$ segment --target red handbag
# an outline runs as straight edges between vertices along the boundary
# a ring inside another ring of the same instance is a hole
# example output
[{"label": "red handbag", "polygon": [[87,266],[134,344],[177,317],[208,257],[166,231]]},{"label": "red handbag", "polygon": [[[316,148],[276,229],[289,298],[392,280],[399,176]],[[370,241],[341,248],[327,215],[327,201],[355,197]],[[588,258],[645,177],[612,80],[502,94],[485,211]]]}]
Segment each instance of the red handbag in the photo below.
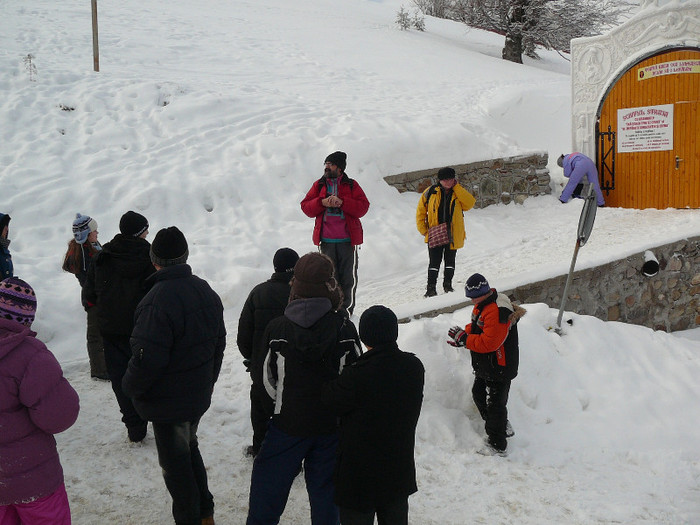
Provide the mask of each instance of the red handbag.
[{"label": "red handbag", "polygon": [[448,244],[450,244],[450,241],[447,223],[441,223],[437,225],[429,228],[428,235],[428,244],[429,248],[432,248]]}]

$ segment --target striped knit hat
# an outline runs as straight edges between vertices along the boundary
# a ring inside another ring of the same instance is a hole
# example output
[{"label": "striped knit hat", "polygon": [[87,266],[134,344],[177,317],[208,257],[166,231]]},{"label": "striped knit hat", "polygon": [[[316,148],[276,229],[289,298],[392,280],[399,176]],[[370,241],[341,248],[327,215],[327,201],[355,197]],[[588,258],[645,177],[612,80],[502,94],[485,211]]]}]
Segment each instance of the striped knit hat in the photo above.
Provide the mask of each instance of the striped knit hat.
[{"label": "striped knit hat", "polygon": [[18,278],[14,277],[10,277],[0,281],[0,318],[14,321],[30,327],[35,317],[36,307],[37,306],[35,292],[29,284]]},{"label": "striped knit hat", "polygon": [[86,241],[90,233],[97,230],[98,226],[95,220],[88,216],[77,213],[72,225],[72,231],[76,241],[79,244],[84,244]]}]

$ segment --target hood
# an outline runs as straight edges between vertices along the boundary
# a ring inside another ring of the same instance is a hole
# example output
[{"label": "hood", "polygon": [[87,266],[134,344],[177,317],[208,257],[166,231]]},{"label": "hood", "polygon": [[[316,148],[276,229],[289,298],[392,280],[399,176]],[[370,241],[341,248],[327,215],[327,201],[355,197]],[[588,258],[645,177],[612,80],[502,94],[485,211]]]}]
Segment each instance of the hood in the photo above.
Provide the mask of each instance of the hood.
[{"label": "hood", "polygon": [[4,358],[7,354],[29,337],[33,337],[37,334],[28,327],[17,322],[5,319],[0,319],[0,359]]},{"label": "hood", "polygon": [[331,310],[332,305],[330,299],[323,297],[316,297],[312,298],[297,299],[290,302],[285,309],[284,315],[290,320],[303,328],[309,328],[312,326],[327,313]]},{"label": "hood", "polygon": [[320,361],[336,343],[340,327],[338,322],[342,317],[333,313],[330,300],[326,298],[308,298],[291,301],[285,310],[284,316],[293,323],[293,334],[291,342],[305,361]]}]

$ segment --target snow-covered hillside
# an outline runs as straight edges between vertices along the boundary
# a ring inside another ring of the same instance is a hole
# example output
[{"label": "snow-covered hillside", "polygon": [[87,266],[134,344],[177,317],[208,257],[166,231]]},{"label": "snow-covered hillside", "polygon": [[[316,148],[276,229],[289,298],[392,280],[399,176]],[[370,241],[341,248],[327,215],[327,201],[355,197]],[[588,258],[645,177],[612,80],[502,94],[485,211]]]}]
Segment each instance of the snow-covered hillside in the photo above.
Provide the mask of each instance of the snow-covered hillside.
[{"label": "snow-covered hillside", "polygon": [[[269,277],[273,252],[282,245],[310,252],[312,221],[301,213],[298,202],[321,172],[325,155],[338,149],[348,152],[348,173],[359,181],[371,201],[360,258],[357,314],[373,303],[387,304],[402,314],[461,301],[461,292],[423,300],[428,255],[414,224],[417,194],[399,194],[381,180],[388,174],[542,150],[554,157],[571,149],[569,63],[555,53],[541,52],[542,60],[518,65],[499,60],[503,38],[448,21],[426,18],[427,32],[399,31],[394,22],[400,0],[233,0],[99,3],[100,73],[92,72],[90,2],[3,2],[0,30],[0,212],[11,214],[10,239],[16,274],[35,286],[40,307],[34,327],[59,359],[82,399],[79,423],[58,437],[75,524],[158,524],[170,521],[170,502],[159,471],[152,433],[141,446],[128,443],[109,384],[89,380],[84,338],[85,319],[75,278],[59,270],[76,211],[96,217],[102,243],[113,237],[121,214],[132,208],[149,218],[152,233],[175,223],[189,238],[192,268],[218,291],[225,303],[229,345],[213,404],[200,426],[200,441],[217,507],[217,524],[243,523],[252,463],[242,452],[249,443],[248,380],[235,344],[237,319],[250,287]],[[476,456],[484,431],[470,398],[471,376],[469,358],[443,343],[448,326],[469,320],[470,309],[400,326],[400,346],[422,358],[427,370],[425,401],[417,435],[418,493],[410,499],[412,524],[515,523],[700,523],[698,429],[699,341],[577,315],[562,337],[549,331],[557,312],[533,303],[521,324],[521,371],[511,390],[510,417],[516,432],[508,459]],[[552,160],[552,195],[466,213],[467,245],[457,256],[457,283],[479,270],[499,289],[568,271],[581,203],[561,205],[557,199],[564,178]],[[579,254],[578,267],[598,264],[700,232],[700,210],[633,210],[600,209],[592,237]],[[308,523],[308,506],[302,481],[297,479],[282,523]]]}]

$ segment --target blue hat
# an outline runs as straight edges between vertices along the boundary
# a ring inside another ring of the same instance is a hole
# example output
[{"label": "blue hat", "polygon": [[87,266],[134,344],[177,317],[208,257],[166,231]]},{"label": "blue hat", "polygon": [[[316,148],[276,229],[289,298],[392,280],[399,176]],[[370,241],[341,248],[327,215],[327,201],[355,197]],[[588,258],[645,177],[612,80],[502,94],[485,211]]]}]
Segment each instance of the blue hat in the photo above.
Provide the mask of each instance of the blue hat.
[{"label": "blue hat", "polygon": [[90,233],[97,230],[98,226],[95,220],[88,216],[77,213],[74,221],[72,227],[73,234],[75,239],[78,244],[84,244],[86,241]]},{"label": "blue hat", "polygon": [[469,298],[477,298],[485,295],[489,293],[491,289],[488,282],[484,276],[478,273],[476,273],[468,278],[465,288],[465,295]]}]

